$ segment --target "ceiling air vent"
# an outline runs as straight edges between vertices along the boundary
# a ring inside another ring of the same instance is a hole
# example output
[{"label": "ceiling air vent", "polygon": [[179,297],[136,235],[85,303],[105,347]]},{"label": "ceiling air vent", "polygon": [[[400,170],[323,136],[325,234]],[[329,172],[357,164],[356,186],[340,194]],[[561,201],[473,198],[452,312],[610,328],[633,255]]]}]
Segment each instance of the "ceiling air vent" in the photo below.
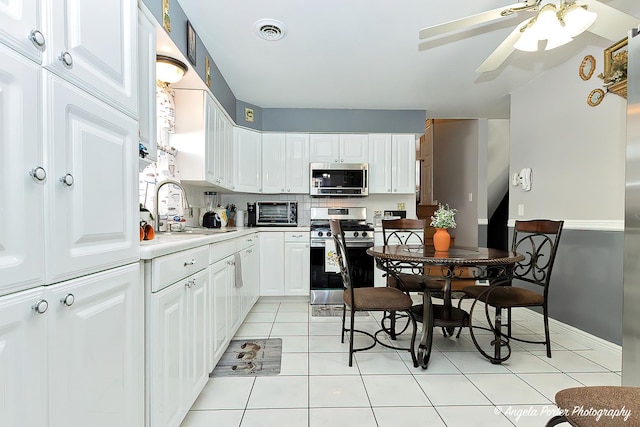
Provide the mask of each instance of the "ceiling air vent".
[{"label": "ceiling air vent", "polygon": [[271,41],[276,41],[282,39],[286,35],[286,31],[284,26],[282,22],[276,20],[270,19],[264,19],[256,22],[256,29],[260,37],[266,40]]}]

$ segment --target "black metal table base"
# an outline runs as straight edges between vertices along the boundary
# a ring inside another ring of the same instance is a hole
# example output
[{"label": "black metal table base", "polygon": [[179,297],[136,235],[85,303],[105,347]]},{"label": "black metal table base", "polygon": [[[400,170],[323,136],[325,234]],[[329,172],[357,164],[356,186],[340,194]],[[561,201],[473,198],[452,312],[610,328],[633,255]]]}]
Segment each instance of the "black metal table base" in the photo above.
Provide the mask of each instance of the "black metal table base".
[{"label": "black metal table base", "polygon": [[[445,332],[445,336],[452,336],[456,327],[467,327],[470,323],[470,318],[469,313],[462,309],[454,307],[449,307],[438,304],[427,304],[426,311],[423,303],[412,306],[412,311],[417,321],[423,323],[423,331],[421,339],[417,352],[418,363],[423,369],[427,368],[430,357],[433,340],[433,327],[442,327]],[[423,321],[425,317],[427,317],[427,321]]]}]

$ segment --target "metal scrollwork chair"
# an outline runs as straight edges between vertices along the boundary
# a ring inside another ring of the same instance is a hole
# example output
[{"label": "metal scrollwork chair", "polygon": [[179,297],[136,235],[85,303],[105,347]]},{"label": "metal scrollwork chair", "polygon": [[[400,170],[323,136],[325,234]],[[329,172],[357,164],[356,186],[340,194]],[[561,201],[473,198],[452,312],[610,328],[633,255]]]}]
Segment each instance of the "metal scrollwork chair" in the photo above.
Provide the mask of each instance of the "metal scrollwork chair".
[{"label": "metal scrollwork chair", "polygon": [[[442,292],[442,283],[434,280],[430,280],[423,276],[424,267],[420,265],[408,266],[391,266],[392,261],[376,260],[377,267],[385,271],[387,286],[399,289],[407,294],[414,293],[422,293],[426,288],[435,292]],[[385,245],[424,244],[424,235],[426,224],[424,219],[403,219],[382,220],[383,240]],[[396,312],[385,312],[381,325],[387,330],[392,339],[405,331],[409,324],[408,322],[401,330],[397,331],[396,324],[399,317]],[[389,327],[384,326],[389,319]]]},{"label": "metal scrollwork chair", "polygon": [[[330,220],[330,227],[334,238],[339,266],[344,286],[343,301],[342,333],[341,340],[344,344],[345,331],[349,333],[349,366],[352,366],[354,352],[367,350],[373,348],[377,343],[392,349],[410,351],[414,367],[418,366],[415,354],[415,341],[417,329],[417,323],[411,311],[412,301],[410,297],[399,289],[390,287],[358,287],[356,283],[352,283],[350,268],[343,231],[339,220]],[[355,329],[354,324],[356,311],[399,311],[406,312],[412,327],[412,335],[409,348],[391,346],[378,340],[378,333],[387,332],[384,328],[379,330],[374,334]],[[354,332],[365,334],[373,339],[373,343],[366,347],[354,348]],[[348,329],[346,325],[346,313],[347,307],[350,311],[350,323]]]},{"label": "metal scrollwork chair", "polygon": [[564,389],[555,394],[555,401],[561,413],[549,420],[546,426],[551,427],[566,422],[573,426],[582,427],[640,426],[640,387],[600,386],[589,386]]},{"label": "metal scrollwork chair", "polygon": [[[513,270],[513,278],[510,282],[493,283],[489,286],[470,286],[463,289],[466,298],[475,298],[471,308],[471,314],[479,301],[485,303],[485,313],[489,329],[494,332],[494,356],[487,354],[478,343],[473,332],[474,328],[487,329],[477,326],[470,325],[470,333],[474,343],[480,352],[493,363],[501,363],[510,357],[511,351],[507,341],[511,339],[523,342],[539,344],[545,344],[547,352],[547,357],[551,358],[551,349],[548,320],[548,299],[550,279],[563,226],[563,221],[542,220],[531,220],[527,221],[516,221],[514,231],[512,243],[512,250],[525,256],[525,260],[516,264]],[[535,341],[514,337],[511,330],[511,309],[519,307],[537,307],[542,307],[545,333],[545,341]],[[502,309],[506,309],[507,317],[507,333],[502,332],[503,323],[501,315]],[[524,282],[537,286],[539,290],[535,291],[521,286],[513,286],[518,282]],[[495,307],[495,316],[493,322],[489,313],[489,307]],[[507,346],[508,352],[504,355],[500,355],[499,347]]]}]

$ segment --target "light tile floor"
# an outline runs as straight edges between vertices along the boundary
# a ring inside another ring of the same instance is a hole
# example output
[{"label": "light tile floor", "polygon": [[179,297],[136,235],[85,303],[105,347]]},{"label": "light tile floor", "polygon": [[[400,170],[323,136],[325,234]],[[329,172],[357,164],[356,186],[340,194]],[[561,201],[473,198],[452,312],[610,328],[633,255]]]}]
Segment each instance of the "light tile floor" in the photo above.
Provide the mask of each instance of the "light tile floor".
[{"label": "light tile floor", "polygon": [[[621,348],[552,322],[552,359],[547,359],[544,346],[512,342],[513,352],[509,360],[500,365],[492,365],[478,353],[467,330],[458,338],[445,338],[438,330],[434,331],[434,345],[428,369],[414,368],[409,353],[378,347],[355,355],[353,367],[348,367],[348,344],[340,342],[340,317],[313,317],[307,301],[261,299],[253,308],[234,338],[283,338],[282,368],[279,376],[214,378],[210,380],[183,422],[181,427],[246,427],[253,426],[332,427],[421,425],[428,426],[542,426],[555,414],[554,394],[564,388],[585,385],[621,385]],[[513,331],[536,339],[543,330],[541,317],[526,310],[513,310]],[[373,331],[379,329],[377,313],[364,317],[356,317],[357,328]],[[478,333],[478,340],[491,337],[485,333]],[[364,343],[367,338],[357,337],[356,342]],[[481,323],[480,317],[474,315],[475,323]]]}]

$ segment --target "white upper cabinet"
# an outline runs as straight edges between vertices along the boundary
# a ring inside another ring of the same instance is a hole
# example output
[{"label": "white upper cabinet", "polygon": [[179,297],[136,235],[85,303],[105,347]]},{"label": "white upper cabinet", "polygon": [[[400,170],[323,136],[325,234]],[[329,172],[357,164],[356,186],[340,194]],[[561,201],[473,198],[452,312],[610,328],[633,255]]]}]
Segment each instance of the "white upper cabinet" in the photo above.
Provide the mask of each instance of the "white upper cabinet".
[{"label": "white upper cabinet", "polygon": [[136,121],[57,77],[45,71],[44,80],[45,105],[44,124],[48,166],[45,190],[46,221],[45,234],[47,284],[139,260],[139,234],[135,219],[137,215],[137,188],[138,172],[137,139],[138,127]]},{"label": "white upper cabinet", "polygon": [[0,120],[2,131],[0,135],[0,168],[4,177],[0,182],[0,198],[2,202],[0,228],[0,295],[44,284],[44,245],[42,238],[44,231],[44,189],[47,181],[53,179],[44,161],[40,122],[42,100],[38,85],[41,67],[0,44]]},{"label": "white upper cabinet", "polygon": [[333,163],[364,163],[368,161],[368,135],[364,134],[310,134],[310,162]]},{"label": "white upper cabinet", "polygon": [[369,194],[387,193],[400,194],[410,194],[415,192],[415,136],[411,134],[393,135],[389,134],[370,134],[369,139],[369,173],[370,177]]},{"label": "white upper cabinet", "polygon": [[232,147],[231,143],[233,135],[231,122],[216,104],[213,98],[205,91],[176,89],[174,98],[176,113],[176,132],[170,135],[170,144],[180,151],[176,161],[181,181],[199,183],[205,182],[223,188],[229,188],[231,181],[229,176],[231,168],[227,165],[232,154]]},{"label": "white upper cabinet", "polygon": [[262,173],[263,177],[262,188],[263,193],[309,193],[309,134],[264,133],[262,137]]},{"label": "white upper cabinet", "polygon": [[261,133],[252,130],[241,128],[234,128],[233,159],[233,177],[231,189],[238,192],[242,192],[257,193],[261,191],[261,182],[262,178],[261,167],[262,152],[261,147]]},{"label": "white upper cabinet", "polygon": [[416,153],[416,138],[412,133],[407,135],[392,135],[392,193],[414,194],[416,189],[415,159]]},{"label": "white upper cabinet", "polygon": [[138,19],[138,47],[139,69],[139,131],[140,143],[144,145],[147,149],[148,153],[143,163],[147,164],[156,160],[157,143],[156,130],[156,76],[155,70],[156,48],[156,30],[152,20],[152,16],[148,16],[146,8],[139,10]]},{"label": "white upper cabinet", "polygon": [[6,0],[0,3],[0,41],[23,54],[33,60],[39,63],[41,62],[42,54],[46,46],[46,41],[41,26],[39,6],[38,0]]},{"label": "white upper cabinet", "polygon": [[88,1],[84,0],[42,0],[43,33],[46,38],[46,48],[43,63],[45,67],[107,102],[118,107],[133,117],[138,117],[137,17],[137,0]]}]

